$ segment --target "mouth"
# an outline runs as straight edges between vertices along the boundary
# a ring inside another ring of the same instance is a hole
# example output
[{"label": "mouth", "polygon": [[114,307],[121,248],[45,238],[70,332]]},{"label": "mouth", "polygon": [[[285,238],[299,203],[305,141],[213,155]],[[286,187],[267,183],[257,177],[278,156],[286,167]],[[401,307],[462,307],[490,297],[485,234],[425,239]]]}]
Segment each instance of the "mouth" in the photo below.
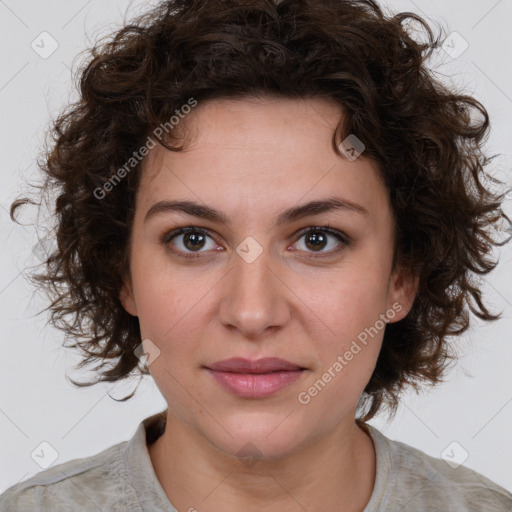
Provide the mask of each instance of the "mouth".
[{"label": "mouth", "polygon": [[253,361],[241,358],[232,358],[214,363],[205,367],[212,377],[225,390],[237,396],[247,398],[263,398],[271,395],[287,387],[298,380],[307,369],[303,367],[279,358],[264,358]]},{"label": "mouth", "polygon": [[216,362],[210,365],[206,366],[206,368],[216,371],[251,374],[260,374],[276,372],[304,370],[305,368],[280,358],[269,357],[256,360],[251,360],[237,357]]}]

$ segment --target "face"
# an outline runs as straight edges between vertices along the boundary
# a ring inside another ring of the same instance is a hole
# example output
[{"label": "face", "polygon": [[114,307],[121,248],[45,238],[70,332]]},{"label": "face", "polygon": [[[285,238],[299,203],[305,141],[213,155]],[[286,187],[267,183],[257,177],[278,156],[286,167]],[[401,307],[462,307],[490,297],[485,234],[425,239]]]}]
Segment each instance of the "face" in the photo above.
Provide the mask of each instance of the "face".
[{"label": "face", "polygon": [[[138,317],[145,349],[157,353],[149,369],[177,422],[225,453],[235,454],[249,442],[268,457],[282,457],[339,429],[352,428],[357,403],[374,369],[384,333],[385,323],[401,320],[410,309],[415,293],[415,280],[391,272],[394,240],[392,212],[387,191],[373,163],[361,155],[354,161],[334,153],[330,138],[343,111],[333,102],[322,100],[266,99],[213,100],[199,105],[181,122],[186,123],[188,142],[186,151],[177,153],[156,146],[144,160],[131,239],[131,275],[126,279],[120,298],[127,312]],[[210,371],[216,362],[236,357],[247,359],[280,358],[302,370],[254,376]],[[198,204],[195,208],[169,205],[177,201]]]}]

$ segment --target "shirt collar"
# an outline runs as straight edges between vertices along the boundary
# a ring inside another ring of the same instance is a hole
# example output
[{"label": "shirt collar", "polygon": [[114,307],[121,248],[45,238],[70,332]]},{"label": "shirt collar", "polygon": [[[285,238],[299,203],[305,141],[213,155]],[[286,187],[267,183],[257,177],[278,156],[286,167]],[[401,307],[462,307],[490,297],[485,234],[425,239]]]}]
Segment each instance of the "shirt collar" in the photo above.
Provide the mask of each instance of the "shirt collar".
[{"label": "shirt collar", "polygon": [[142,511],[148,511],[160,510],[164,512],[178,512],[170,502],[157,477],[153,467],[147,446],[155,441],[164,432],[166,421],[167,409],[143,420],[139,425],[134,435],[121,450],[121,456],[127,471],[129,480],[137,495]]}]

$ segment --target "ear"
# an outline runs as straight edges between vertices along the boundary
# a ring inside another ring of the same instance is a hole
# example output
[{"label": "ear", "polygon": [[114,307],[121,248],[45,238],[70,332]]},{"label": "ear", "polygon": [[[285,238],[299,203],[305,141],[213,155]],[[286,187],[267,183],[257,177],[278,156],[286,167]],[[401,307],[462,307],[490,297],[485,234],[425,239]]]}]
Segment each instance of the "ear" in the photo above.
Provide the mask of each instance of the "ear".
[{"label": "ear", "polygon": [[136,304],[134,299],[133,288],[130,277],[125,277],[119,294],[119,298],[124,308],[130,315],[134,316],[138,316]]},{"label": "ear", "polygon": [[403,319],[409,312],[413,304],[417,294],[419,282],[419,276],[413,274],[405,270],[401,267],[397,267],[397,270],[390,276],[390,284],[388,296],[388,310],[394,310],[395,316],[389,316],[388,323],[396,322]]}]

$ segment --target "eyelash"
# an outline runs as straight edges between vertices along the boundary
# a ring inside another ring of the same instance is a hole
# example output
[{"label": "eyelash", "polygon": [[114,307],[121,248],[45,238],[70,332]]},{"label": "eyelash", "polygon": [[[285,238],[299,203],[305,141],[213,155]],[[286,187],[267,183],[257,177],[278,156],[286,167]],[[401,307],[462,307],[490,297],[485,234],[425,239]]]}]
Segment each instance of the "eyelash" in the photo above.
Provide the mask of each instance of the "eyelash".
[{"label": "eyelash", "polygon": [[[297,233],[297,241],[301,239],[304,236],[312,232],[321,232],[326,233],[334,237],[341,243],[338,248],[324,253],[312,254],[311,256],[307,256],[307,258],[312,259],[331,257],[344,249],[345,247],[350,245],[352,239],[337,230],[332,229],[329,225],[324,226],[317,226],[305,228]],[[213,239],[207,231],[201,228],[190,226],[173,230],[163,235],[161,242],[167,246],[172,240],[180,235],[188,233],[194,233],[203,235]],[[191,259],[201,258],[206,251],[193,252],[185,253],[181,251],[172,250],[172,252],[180,257]]]}]

